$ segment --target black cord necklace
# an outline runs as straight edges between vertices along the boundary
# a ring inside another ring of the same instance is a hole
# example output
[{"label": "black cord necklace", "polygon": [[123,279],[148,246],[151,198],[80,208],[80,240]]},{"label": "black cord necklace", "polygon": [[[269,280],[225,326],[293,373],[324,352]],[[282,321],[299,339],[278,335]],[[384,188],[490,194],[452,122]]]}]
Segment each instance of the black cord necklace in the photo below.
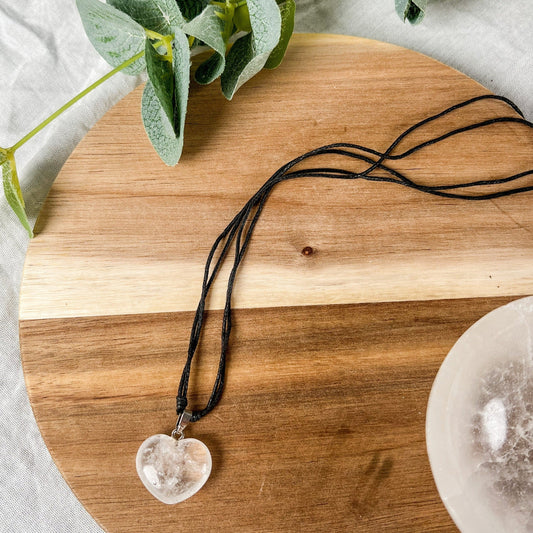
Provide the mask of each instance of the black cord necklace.
[{"label": "black cord necklace", "polygon": [[[290,161],[277,170],[249,200],[216,239],[207,257],[199,302],[192,325],[187,357],[180,380],[176,398],[177,424],[171,436],[160,434],[150,437],[143,442],[137,454],[137,468],[140,478],[151,493],[165,503],[177,503],[191,496],[200,489],[207,480],[211,470],[211,457],[206,445],[197,439],[183,438],[183,430],[188,422],[196,422],[209,413],[220,401],[224,386],[226,370],[226,358],[232,325],[231,302],[236,275],[250,242],[256,224],[274,187],[284,181],[300,178],[314,178],[373,181],[398,184],[424,193],[461,200],[478,201],[492,199],[533,190],[532,181],[523,179],[533,175],[533,169],[502,178],[480,179],[459,184],[430,186],[419,184],[385,163],[404,159],[416,152],[453,136],[499,123],[517,123],[533,129],[533,124],[524,118],[519,108],[507,98],[493,95],[482,95],[452,106],[411,126],[399,135],[384,152],[352,143],[334,143],[314,149]],[[232,249],[234,258],[227,285],[222,321],[220,356],[217,373],[209,400],[203,409],[187,411],[187,396],[192,362],[200,340],[207,296],[223,263]],[[399,144],[419,128],[459,109],[484,99],[501,100],[520,116],[497,117],[454,129],[418,144],[405,151],[393,154]],[[299,163],[322,155],[334,155],[362,161],[369,165],[363,172],[354,172],[340,168],[326,167],[294,169]],[[483,192],[468,192],[474,187]],[[500,187],[511,183],[513,187]]]}]

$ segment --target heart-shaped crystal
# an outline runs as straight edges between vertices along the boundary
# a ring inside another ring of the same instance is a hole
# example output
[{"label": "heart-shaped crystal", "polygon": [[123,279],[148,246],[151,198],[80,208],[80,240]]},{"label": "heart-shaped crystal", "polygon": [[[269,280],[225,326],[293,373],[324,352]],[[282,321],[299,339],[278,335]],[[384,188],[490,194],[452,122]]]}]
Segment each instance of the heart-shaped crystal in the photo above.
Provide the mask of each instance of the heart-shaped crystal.
[{"label": "heart-shaped crystal", "polygon": [[210,452],[205,444],[195,438],[185,438],[177,439],[164,434],[156,434],[146,439],[141,445],[137,453],[136,460],[137,471],[141,480],[150,493],[165,504],[176,504],[194,495],[205,483],[210,475],[212,464]]}]

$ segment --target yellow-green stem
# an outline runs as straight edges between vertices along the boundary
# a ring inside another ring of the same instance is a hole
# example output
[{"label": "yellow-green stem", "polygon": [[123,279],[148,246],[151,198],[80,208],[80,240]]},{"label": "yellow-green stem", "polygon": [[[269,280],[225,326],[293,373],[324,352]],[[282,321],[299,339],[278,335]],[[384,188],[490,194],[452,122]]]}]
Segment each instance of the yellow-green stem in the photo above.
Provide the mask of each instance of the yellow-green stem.
[{"label": "yellow-green stem", "polygon": [[8,148],[6,152],[13,153],[38,133],[51,122],[69,108],[94,89],[117,73],[124,69],[142,57],[145,52],[143,50],[124,62],[92,84],[65,104],[22,138],[10,148]]}]

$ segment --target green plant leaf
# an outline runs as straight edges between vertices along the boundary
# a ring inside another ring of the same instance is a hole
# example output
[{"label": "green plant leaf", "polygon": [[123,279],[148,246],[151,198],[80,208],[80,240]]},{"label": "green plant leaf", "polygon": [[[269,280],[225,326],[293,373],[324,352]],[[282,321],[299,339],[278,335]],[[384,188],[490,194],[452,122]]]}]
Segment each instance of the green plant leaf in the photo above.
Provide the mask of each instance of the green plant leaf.
[{"label": "green plant leaf", "polygon": [[178,139],[175,134],[174,129],[161,105],[159,100],[156,95],[151,81],[147,81],[143,92],[141,104],[141,110],[144,127],[150,141],[158,154],[165,164],[172,166],[178,162],[182,149],[182,140]]},{"label": "green plant leaf", "polygon": [[278,4],[279,6],[281,17],[281,35],[278,43],[271,53],[265,65],[265,68],[272,69],[276,68],[281,64],[294,29],[294,24],[296,5],[294,0],[288,0]]},{"label": "green plant leaf", "polygon": [[190,50],[187,36],[181,31],[177,31],[172,44],[172,49],[174,80],[174,104],[173,123],[169,118],[162,105],[150,80],[146,84],[142,97],[141,110],[144,127],[153,146],[165,164],[172,166],[178,162],[183,148],[183,141],[188,95],[190,72]]},{"label": "green plant leaf", "polygon": [[7,158],[2,164],[2,168],[3,186],[6,198],[8,203],[15,213],[31,238],[33,237],[33,231],[26,215],[24,201],[18,179],[15,161],[12,156]]},{"label": "green plant leaf", "polygon": [[399,16],[403,21],[408,20],[412,25],[417,24],[421,22],[424,17],[427,4],[427,0],[395,0],[395,5],[396,11]]},{"label": "green plant leaf", "polygon": [[205,85],[210,83],[220,76],[224,69],[225,65],[225,56],[214,52],[212,55],[198,66],[195,72],[195,81],[200,84]]},{"label": "green plant leaf", "polygon": [[230,100],[241,86],[261,70],[267,61],[270,54],[280,40],[281,28],[281,13],[275,0],[248,0],[247,4],[249,9],[252,32],[238,39],[231,48],[226,59],[226,67],[221,77],[222,91],[226,98]]},{"label": "green plant leaf", "polygon": [[[110,5],[105,4],[97,0],[76,0],[77,7],[85,30],[90,41],[99,54],[111,65],[116,67],[143,50],[145,45],[145,30],[127,15]],[[122,71],[133,76],[144,70],[145,66],[144,58],[140,58]]]},{"label": "green plant leaf", "polygon": [[174,90],[175,84],[172,60],[170,57],[159,54],[150,40],[146,38],[146,48],[145,57],[148,75],[154,89],[154,91],[160,103],[170,122],[174,126]]},{"label": "green plant leaf", "polygon": [[216,9],[214,5],[209,5],[195,18],[183,26],[183,31],[187,34],[193,36],[213,49],[215,53],[198,67],[195,73],[195,78],[198,83],[203,84],[207,84],[213,81],[223,72],[225,65],[225,59],[226,45],[222,36],[224,28],[224,23],[216,14]]},{"label": "green plant leaf", "polygon": [[183,15],[187,20],[191,20],[198,16],[205,8],[209,4],[209,0],[176,0],[180,10]]},{"label": "green plant leaf", "polygon": [[163,35],[169,35],[173,33],[175,28],[181,28],[185,21],[175,0],[107,0],[108,3],[129,16],[140,25],[145,28]]},{"label": "green plant leaf", "polygon": [[183,135],[185,123],[190,80],[190,52],[188,39],[185,33],[178,32],[173,41],[173,64],[175,79],[175,107],[174,118],[176,131],[179,132],[179,137],[183,140]]}]

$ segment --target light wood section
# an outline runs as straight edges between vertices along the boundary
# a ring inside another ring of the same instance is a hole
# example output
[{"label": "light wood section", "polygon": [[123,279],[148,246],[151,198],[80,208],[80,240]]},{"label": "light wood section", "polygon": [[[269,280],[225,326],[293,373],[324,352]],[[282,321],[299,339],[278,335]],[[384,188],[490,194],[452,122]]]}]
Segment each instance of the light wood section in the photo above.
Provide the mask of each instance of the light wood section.
[{"label": "light wood section", "polygon": [[[193,87],[182,160],[174,169],[161,163],[149,144],[139,117],[140,88],[109,112],[80,145],[64,167],[48,199],[27,257],[20,306],[20,318],[71,317],[128,313],[187,311],[196,308],[205,258],[213,241],[242,205],[282,164],[316,146],[339,141],[357,142],[383,151],[399,133],[417,121],[465,99],[488,91],[452,69],[411,51],[372,41],[336,36],[296,36],[282,68],[263,73],[240,91],[231,103],[224,100],[217,86]],[[269,201],[256,230],[256,240],[242,266],[234,296],[235,308],[529,294],[533,260],[531,195],[476,204],[432,197],[393,185],[306,179],[280,185]],[[413,156],[397,166],[424,183],[445,183],[491,176],[504,176],[533,166],[532,132],[523,126],[502,124],[457,137]],[[450,128],[493,116],[513,114],[505,104],[483,101],[425,129],[412,140],[425,140]],[[222,309],[225,290],[222,282],[215,287],[209,306]],[[301,250],[310,245],[317,253],[303,258]],[[350,163],[330,158],[327,164],[338,163],[349,168]]]},{"label": "light wood section", "polygon": [[[214,239],[259,186],[284,162],[314,147],[343,140],[384,150],[396,135],[413,123],[452,104],[487,91],[467,77],[420,54],[382,43],[342,36],[296,35],[280,69],[261,73],[227,103],[216,86],[192,87],[183,159],[175,168],[164,167],[146,140],[139,114],[140,88],[111,110],[76,149],[55,182],[38,222],[38,234],[29,247],[21,288],[20,341],[28,393],[42,434],[61,472],[84,505],[109,533],[334,531],[405,532],[457,531],[438,496],[426,457],[424,431],[426,404],[433,379],[445,355],[463,331],[484,314],[516,297],[533,293],[532,194],[476,203],[435,198],[391,185],[303,179],[282,185],[273,193],[259,223],[235,285],[235,315],[226,391],[217,409],[187,432],[205,441],[213,455],[213,474],[204,488],[187,502],[169,508],[151,497],[136,476],[134,460],[139,443],[153,433],[170,432],[174,423],[174,397],[183,364],[205,258]],[[470,133],[427,150],[396,166],[426,184],[509,174],[533,167],[532,133],[517,125],[502,125]],[[216,372],[224,271],[212,297],[202,346],[191,380],[192,404],[204,404]],[[486,101],[424,129],[416,141],[475,120],[512,114],[504,104]],[[301,254],[308,245],[315,253]]]}]

